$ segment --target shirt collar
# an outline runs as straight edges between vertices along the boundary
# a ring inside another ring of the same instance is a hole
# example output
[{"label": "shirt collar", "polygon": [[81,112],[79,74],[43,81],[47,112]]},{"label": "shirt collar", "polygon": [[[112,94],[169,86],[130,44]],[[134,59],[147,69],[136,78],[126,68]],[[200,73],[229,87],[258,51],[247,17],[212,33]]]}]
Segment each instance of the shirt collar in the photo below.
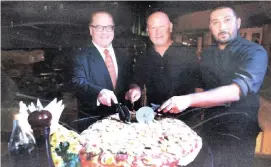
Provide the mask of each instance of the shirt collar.
[{"label": "shirt collar", "polygon": [[[178,46],[178,43],[174,41],[172,41],[172,42],[167,49],[167,50],[172,47],[177,46]],[[153,44],[150,48],[152,51],[156,52],[155,47]]]},{"label": "shirt collar", "polygon": [[107,49],[108,49],[108,50],[111,54],[113,51],[112,42],[107,48],[103,48],[99,46],[93,41],[92,42],[94,45],[98,50],[101,54],[103,57],[104,53],[104,50]]},{"label": "shirt collar", "polygon": [[226,47],[230,47],[235,46],[238,42],[239,44],[239,42],[241,39],[242,38],[240,34],[238,32],[236,38],[228,43]]}]

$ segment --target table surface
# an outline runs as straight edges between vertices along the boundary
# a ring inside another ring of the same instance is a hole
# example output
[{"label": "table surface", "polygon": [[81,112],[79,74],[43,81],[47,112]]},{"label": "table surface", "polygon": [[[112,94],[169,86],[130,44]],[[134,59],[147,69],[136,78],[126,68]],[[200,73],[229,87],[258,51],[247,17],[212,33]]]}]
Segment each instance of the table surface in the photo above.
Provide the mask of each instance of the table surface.
[{"label": "table surface", "polygon": [[[27,155],[13,156],[9,155],[8,151],[7,150],[7,142],[1,142],[2,155],[1,156],[2,161],[1,163],[2,167],[48,167],[47,156],[46,157],[45,147],[39,148],[38,149],[37,154],[38,152],[37,157],[33,158],[32,158]],[[194,161],[186,166],[187,167],[213,167],[212,156],[210,151],[205,142],[200,152]]]},{"label": "table surface", "polygon": [[1,167],[48,167],[47,155],[46,154],[45,147],[37,148],[37,153],[35,157],[30,157],[30,155],[28,154],[21,155],[15,156],[9,155],[8,149],[7,148],[8,142],[1,142]]}]

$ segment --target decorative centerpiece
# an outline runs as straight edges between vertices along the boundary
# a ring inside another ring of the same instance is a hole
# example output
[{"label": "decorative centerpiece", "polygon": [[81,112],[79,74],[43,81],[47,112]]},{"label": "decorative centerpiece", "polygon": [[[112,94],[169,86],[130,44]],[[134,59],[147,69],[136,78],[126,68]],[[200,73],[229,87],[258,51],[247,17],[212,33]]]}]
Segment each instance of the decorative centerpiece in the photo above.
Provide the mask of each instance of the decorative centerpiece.
[{"label": "decorative centerpiece", "polygon": [[[59,124],[59,119],[64,108],[64,105],[62,104],[62,100],[57,102],[57,99],[52,100],[46,107],[43,107],[40,101],[38,99],[36,105],[33,103],[27,106],[22,102],[20,102],[20,113],[31,113],[29,114],[24,114],[25,116],[23,120],[27,123],[27,128],[31,125],[32,129],[44,129],[44,134],[46,143],[46,148],[49,164],[49,166],[54,167],[52,166],[59,167],[80,167],[79,151],[82,147],[79,141],[79,134],[73,131],[67,129]],[[27,122],[28,119],[29,125]]]},{"label": "decorative centerpiece", "polygon": [[51,136],[51,152],[53,161],[55,165],[55,167],[81,167],[81,165],[79,157],[79,151],[81,150],[82,146],[79,142],[80,135],[73,131],[67,129],[60,125],[61,126],[58,126],[56,130]]},{"label": "decorative centerpiece", "polygon": [[[28,118],[29,122],[37,120],[35,123],[36,126],[45,125],[45,124],[50,127],[50,147],[46,150],[49,151],[52,159],[52,163],[53,163],[55,167],[80,167],[79,151],[82,147],[79,141],[79,134],[73,131],[67,129],[59,124],[59,119],[64,108],[61,99],[58,103],[56,99],[49,103],[45,108],[38,100],[36,108],[33,103],[28,107],[30,111],[36,110],[32,112]],[[51,118],[50,124],[46,124],[50,118],[48,115],[51,115]]]}]

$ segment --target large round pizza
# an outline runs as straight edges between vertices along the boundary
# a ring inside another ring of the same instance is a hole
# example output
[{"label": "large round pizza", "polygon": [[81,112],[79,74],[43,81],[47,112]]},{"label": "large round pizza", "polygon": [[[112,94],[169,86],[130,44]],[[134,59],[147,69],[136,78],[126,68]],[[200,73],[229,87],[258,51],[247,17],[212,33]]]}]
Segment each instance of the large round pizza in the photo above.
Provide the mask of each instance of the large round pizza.
[{"label": "large round pizza", "polygon": [[202,146],[202,139],[193,130],[180,120],[172,118],[166,118],[159,120],[155,120],[149,124],[135,122],[131,123],[124,123],[120,121],[117,114],[115,114],[93,124],[87,129],[80,134],[80,142],[83,146],[79,154],[82,167],[97,167],[103,166],[107,167],[126,166],[138,167],[149,166],[155,167],[166,166],[185,166],[194,160]]}]

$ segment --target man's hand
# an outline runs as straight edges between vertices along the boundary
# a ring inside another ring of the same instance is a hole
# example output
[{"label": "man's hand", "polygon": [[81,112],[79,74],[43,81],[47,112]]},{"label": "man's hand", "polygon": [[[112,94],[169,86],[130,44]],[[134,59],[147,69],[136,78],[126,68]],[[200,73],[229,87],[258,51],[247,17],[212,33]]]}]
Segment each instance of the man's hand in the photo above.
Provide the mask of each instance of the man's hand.
[{"label": "man's hand", "polygon": [[108,90],[106,89],[102,89],[99,94],[98,97],[98,101],[102,104],[106,106],[110,106],[112,105],[111,102],[112,100],[116,105],[118,102],[118,101],[113,91]]},{"label": "man's hand", "polygon": [[191,103],[191,96],[187,95],[183,96],[174,96],[169,99],[160,106],[158,110],[159,112],[162,111],[165,113],[167,112],[172,113],[178,113],[183,111],[189,107],[190,107]]},{"label": "man's hand", "polygon": [[127,91],[125,95],[125,99],[131,101],[131,103],[133,103],[138,100],[141,96],[141,90],[139,86],[135,85],[133,87],[128,90],[130,91]]}]

